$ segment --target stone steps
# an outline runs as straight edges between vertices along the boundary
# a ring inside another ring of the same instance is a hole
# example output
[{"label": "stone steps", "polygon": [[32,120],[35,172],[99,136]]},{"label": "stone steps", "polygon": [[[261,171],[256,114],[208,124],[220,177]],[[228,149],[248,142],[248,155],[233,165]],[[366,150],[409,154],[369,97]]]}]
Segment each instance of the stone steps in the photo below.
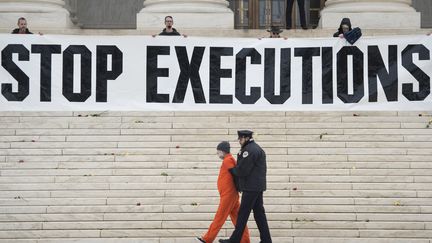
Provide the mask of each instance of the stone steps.
[{"label": "stone steps", "polygon": [[[142,238],[105,238],[103,239],[91,238],[55,239],[42,239],[44,240],[36,239],[14,240],[9,239],[5,240],[0,239],[0,243],[58,243],[56,242],[75,243],[144,243],[185,243],[198,242],[192,237],[184,237],[175,239],[169,238],[147,238],[143,241]],[[401,243],[430,243],[430,240],[426,239],[411,239],[389,238],[343,238],[325,237],[321,238],[317,237],[273,237],[273,242],[284,243],[326,243],[330,242],[335,243]],[[259,238],[255,237],[251,237],[251,243],[259,243]]]},{"label": "stone steps", "polygon": [[[215,146],[222,140],[230,140],[234,152],[239,149],[236,139],[236,129],[250,128],[256,132],[256,139],[266,151],[268,160],[268,189],[265,193],[265,205],[274,242],[305,243],[313,242],[432,243],[432,128],[427,128],[432,122],[432,112],[180,112],[114,112],[0,112],[0,242],[22,242],[29,243],[52,242],[195,242],[193,237],[202,234],[211,222],[219,200],[216,184],[220,163],[215,154]],[[250,223],[252,242],[259,242],[257,228],[251,216]],[[232,232],[233,225],[227,221],[219,236],[223,238]]]},{"label": "stone steps", "polygon": [[[8,239],[21,238],[25,239],[40,238],[62,238],[65,234],[69,238],[122,238],[126,235],[131,238],[140,238],[144,239],[151,238],[163,238],[167,237],[176,238],[189,237],[199,231],[206,230],[203,228],[197,228],[196,230],[178,229],[138,228],[140,229],[86,229],[74,230],[54,229],[41,230],[36,229],[7,231],[0,231],[0,237],[3,239]],[[430,231],[422,229],[389,230],[383,229],[378,230],[362,229],[304,229],[301,228],[297,229],[273,229],[271,234],[275,237],[320,237],[324,238],[328,237],[335,238],[400,238],[401,234],[405,239],[422,238],[426,239],[431,237]],[[257,230],[251,227],[251,237],[257,237]],[[223,229],[220,236],[223,237],[226,233],[231,231],[231,229]],[[408,240],[405,242],[413,242]],[[160,222],[156,222],[158,223],[160,227]]]}]

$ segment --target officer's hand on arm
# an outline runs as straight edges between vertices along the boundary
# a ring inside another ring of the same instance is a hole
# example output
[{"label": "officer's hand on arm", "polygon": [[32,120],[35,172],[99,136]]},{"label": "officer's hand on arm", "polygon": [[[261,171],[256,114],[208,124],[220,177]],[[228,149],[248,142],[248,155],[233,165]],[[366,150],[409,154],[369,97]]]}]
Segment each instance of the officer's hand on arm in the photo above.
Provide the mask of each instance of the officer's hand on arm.
[{"label": "officer's hand on arm", "polygon": [[241,163],[239,163],[233,168],[233,172],[232,173],[237,176],[242,177],[248,176],[251,172],[255,165],[256,158],[256,154],[254,153],[250,153],[249,151],[245,151],[239,156],[243,156],[242,157]]},{"label": "officer's hand on arm", "polygon": [[231,168],[230,167],[229,171],[231,174],[232,175],[235,187],[238,192],[241,192],[238,179],[237,175],[234,173],[236,173],[235,171],[235,167]]}]

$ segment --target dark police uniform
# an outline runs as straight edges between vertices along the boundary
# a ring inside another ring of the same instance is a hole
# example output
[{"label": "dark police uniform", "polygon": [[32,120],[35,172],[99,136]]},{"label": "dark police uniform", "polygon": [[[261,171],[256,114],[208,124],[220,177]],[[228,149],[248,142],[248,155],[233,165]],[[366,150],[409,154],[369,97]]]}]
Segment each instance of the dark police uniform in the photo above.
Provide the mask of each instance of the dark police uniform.
[{"label": "dark police uniform", "polygon": [[239,131],[238,132],[239,137],[249,137],[251,138],[241,149],[237,156],[237,165],[229,171],[236,177],[238,185],[238,190],[242,192],[242,196],[237,223],[234,231],[229,240],[232,243],[239,243],[250,214],[252,209],[253,211],[255,220],[260,233],[260,238],[262,243],[270,243],[272,242],[268,225],[263,204],[263,193],[266,189],[266,155],[262,148],[252,139],[252,132],[247,130]]}]

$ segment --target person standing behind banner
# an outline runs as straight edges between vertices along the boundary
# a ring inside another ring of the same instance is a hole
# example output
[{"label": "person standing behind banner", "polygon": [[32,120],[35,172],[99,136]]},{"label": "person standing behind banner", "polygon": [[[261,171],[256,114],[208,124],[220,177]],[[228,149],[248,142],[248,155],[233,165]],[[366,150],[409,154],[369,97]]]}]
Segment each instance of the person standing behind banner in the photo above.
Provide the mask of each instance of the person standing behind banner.
[{"label": "person standing behind banner", "polygon": [[237,165],[229,171],[238,179],[238,187],[242,194],[238,218],[234,231],[229,239],[222,239],[218,242],[225,243],[239,243],[246,226],[251,210],[253,210],[254,218],[260,234],[261,243],[272,243],[272,241],[263,204],[263,193],[266,189],[266,173],[267,169],[266,164],[266,155],[263,149],[257,144],[255,142],[252,137],[253,132],[248,130],[242,130],[237,132],[241,149],[237,156]]},{"label": "person standing behind banner", "polygon": [[15,34],[34,34],[28,30],[30,29],[27,28],[27,21],[24,17],[20,17],[17,22],[18,28],[15,29],[10,33]]},{"label": "person standing behind banner", "polygon": [[[273,25],[266,31],[270,33],[269,34],[268,38],[284,38],[282,39],[287,40],[287,38],[285,37],[281,37],[280,33],[281,33],[284,31],[280,29],[281,28],[277,26],[273,26]],[[261,40],[267,37],[260,37],[257,39]]]},{"label": "person standing behind banner", "polygon": [[360,39],[362,35],[362,32],[360,28],[359,27],[353,28],[352,27],[351,22],[349,18],[343,18],[339,27],[338,32],[334,33],[333,37],[338,37],[344,39],[349,43],[352,45]]},{"label": "person standing behind banner", "polygon": [[352,26],[351,22],[349,18],[343,18],[338,29],[338,31],[333,34],[333,37],[337,37],[344,38],[344,34],[352,30]]},{"label": "person standing behind banner", "polygon": [[[230,174],[229,169],[234,168],[236,164],[235,160],[230,152],[230,145],[228,141],[223,141],[217,145],[217,154],[220,159],[223,159],[218,178],[217,183],[218,190],[220,195],[220,200],[218,208],[213,221],[210,226],[206,234],[202,238],[197,238],[200,242],[207,243],[212,243],[215,239],[226,220],[229,215],[234,225],[235,225],[237,221],[239,208],[240,207],[239,198],[239,194],[237,190],[235,185],[233,176]],[[241,239],[241,243],[250,243],[249,232],[247,228],[246,228]]]},{"label": "person standing behind banner", "polygon": [[[13,30],[12,30],[11,34],[33,34],[32,31],[31,33],[27,27],[27,21],[24,17],[20,17],[17,24],[18,26],[19,27]],[[44,35],[40,32],[38,32],[39,35]]]},{"label": "person standing behind banner", "polygon": [[[174,22],[173,21],[173,17],[171,16],[166,16],[164,21],[165,25],[165,27],[162,31],[162,32],[157,35],[164,36],[180,36],[181,34],[174,28],[173,27]],[[156,37],[156,35],[151,35],[154,37]],[[185,35],[183,35],[183,37],[188,37]]]},{"label": "person standing behind banner", "polygon": [[266,31],[270,33],[269,39],[270,38],[281,38],[280,33],[281,33],[284,31],[282,30],[277,26],[271,26],[269,30]]},{"label": "person standing behind banner", "polygon": [[[285,11],[286,19],[286,29],[288,29],[288,30],[292,28],[292,14],[294,2],[296,0],[287,0],[286,13]],[[298,5],[299,9],[300,17],[300,21],[302,29],[308,29],[306,22],[305,4],[305,0],[297,0]]]}]

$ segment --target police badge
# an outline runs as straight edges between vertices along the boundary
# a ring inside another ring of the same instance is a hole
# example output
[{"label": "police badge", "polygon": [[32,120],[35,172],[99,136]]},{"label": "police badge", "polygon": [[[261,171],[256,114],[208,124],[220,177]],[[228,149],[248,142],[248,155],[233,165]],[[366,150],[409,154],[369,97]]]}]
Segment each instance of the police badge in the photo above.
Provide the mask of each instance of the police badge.
[{"label": "police badge", "polygon": [[243,158],[246,158],[248,155],[248,151],[243,152],[243,156],[242,154]]}]

